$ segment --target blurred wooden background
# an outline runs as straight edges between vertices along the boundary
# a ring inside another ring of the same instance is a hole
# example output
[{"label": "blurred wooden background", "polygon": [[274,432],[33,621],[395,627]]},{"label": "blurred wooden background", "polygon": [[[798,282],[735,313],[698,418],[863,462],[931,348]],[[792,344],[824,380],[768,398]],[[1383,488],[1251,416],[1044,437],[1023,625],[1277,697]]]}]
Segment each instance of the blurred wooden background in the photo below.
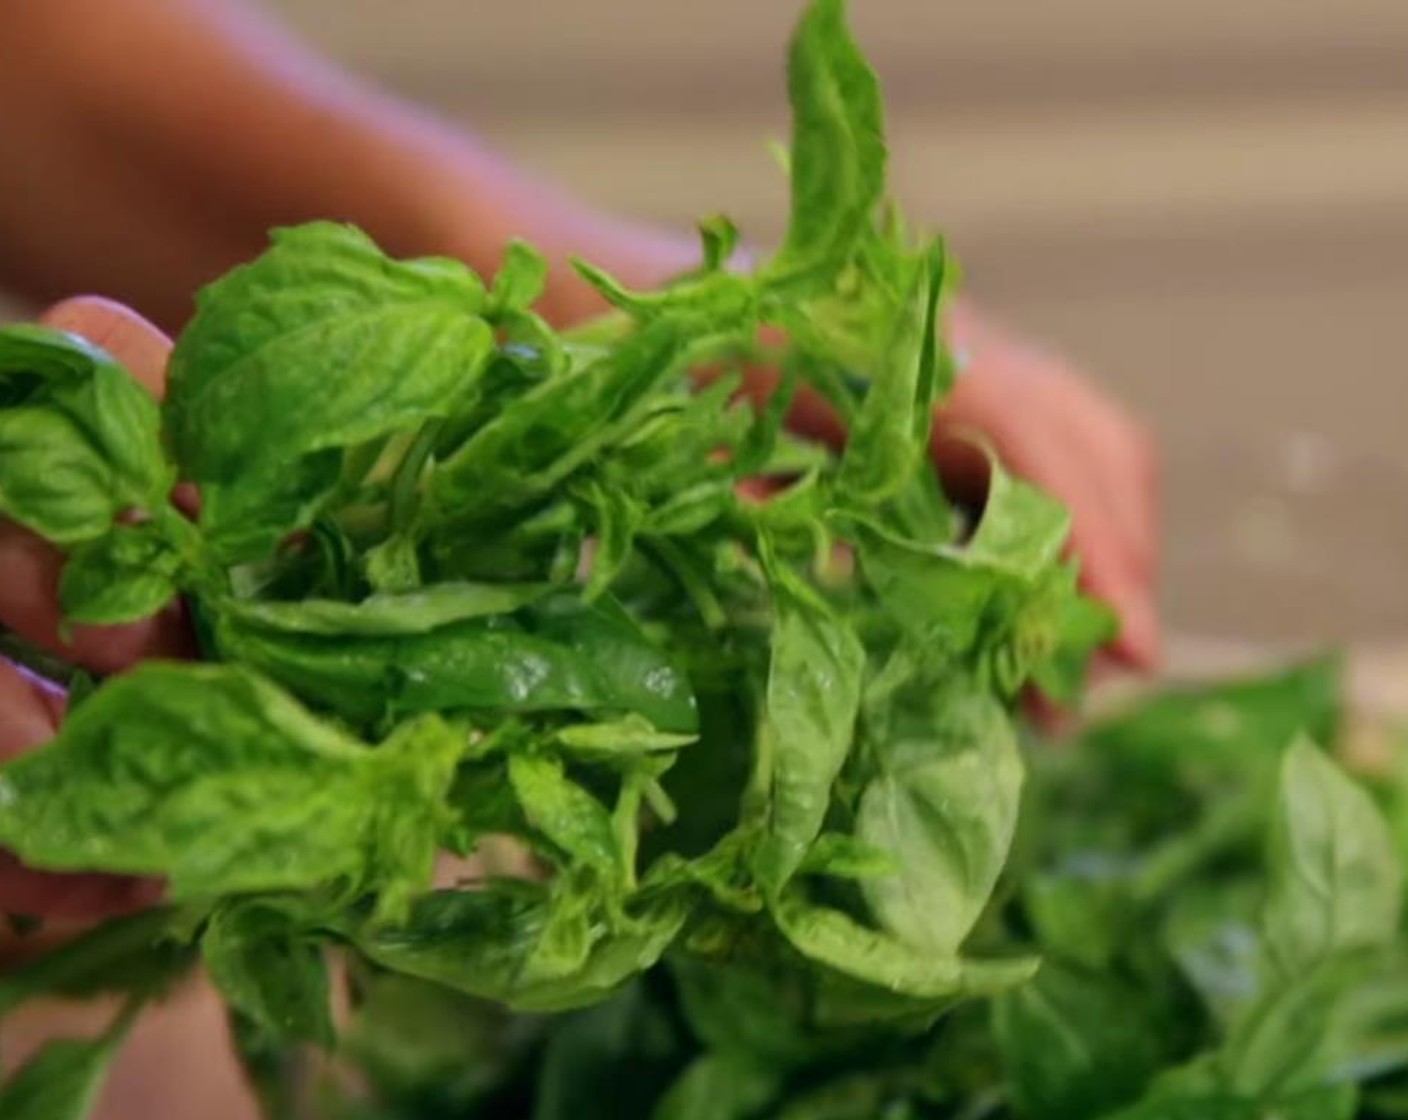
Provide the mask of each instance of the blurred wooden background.
[{"label": "blurred wooden background", "polygon": [[[897,193],[912,212],[952,235],[974,291],[1015,323],[1063,349],[1147,417],[1164,439],[1168,463],[1168,598],[1174,621],[1190,629],[1269,638],[1358,637],[1408,631],[1408,599],[1397,576],[1408,553],[1408,445],[1402,438],[1408,378],[1400,327],[1408,317],[1408,4],[1400,0],[1204,0],[1131,4],[1124,0],[853,0],[853,21],[887,88]],[[626,213],[678,226],[723,209],[760,241],[777,233],[785,190],[764,145],[786,131],[781,59],[799,3],[522,0],[515,4],[445,0],[275,0],[311,41],[387,86],[438,108],[580,192]],[[1275,573],[1260,549],[1285,561]]]}]

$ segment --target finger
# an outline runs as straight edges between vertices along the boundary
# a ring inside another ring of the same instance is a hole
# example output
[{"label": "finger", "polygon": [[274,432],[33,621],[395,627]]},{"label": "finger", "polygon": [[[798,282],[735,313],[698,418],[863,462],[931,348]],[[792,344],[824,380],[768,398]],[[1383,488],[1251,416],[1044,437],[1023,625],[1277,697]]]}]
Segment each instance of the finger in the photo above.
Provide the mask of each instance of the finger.
[{"label": "finger", "polygon": [[158,398],[164,396],[167,364],[173,344],[163,332],[134,311],[110,300],[94,296],[80,296],[65,300],[53,306],[41,316],[41,322],[55,329],[78,335],[103,348]]},{"label": "finger", "polygon": [[85,923],[133,911],[156,903],[161,897],[161,885],[155,881],[88,873],[77,874],[41,872],[26,867],[8,852],[0,851],[0,911],[43,918],[51,921]]},{"label": "finger", "polygon": [[7,661],[0,659],[0,742],[0,761],[4,761],[47,741],[54,733],[62,717],[63,692],[48,682],[44,682]]},{"label": "finger", "polygon": [[1158,486],[1154,444],[1132,422],[1082,386],[1085,405],[1071,408],[1062,413],[1072,447],[1081,447],[1089,466],[1087,473],[1091,486],[1099,492],[1105,506],[1121,530],[1122,540],[1132,566],[1151,581],[1157,567],[1158,515]]},{"label": "finger", "polygon": [[1148,583],[1130,570],[1118,556],[1120,545],[1118,541],[1119,532],[1102,513],[1088,513],[1074,522],[1070,550],[1082,560],[1081,584],[1090,595],[1112,607],[1119,619],[1120,631],[1111,645],[1111,652],[1127,665],[1147,671],[1158,667],[1161,639],[1159,618],[1154,596]]},{"label": "finger", "polygon": [[10,522],[0,522],[0,621],[29,641],[73,663],[100,673],[112,673],[144,657],[188,657],[194,654],[194,644],[181,605],[176,601],[152,618],[121,626],[74,626],[68,642],[60,634],[62,615],[57,589],[64,556],[34,534]]}]

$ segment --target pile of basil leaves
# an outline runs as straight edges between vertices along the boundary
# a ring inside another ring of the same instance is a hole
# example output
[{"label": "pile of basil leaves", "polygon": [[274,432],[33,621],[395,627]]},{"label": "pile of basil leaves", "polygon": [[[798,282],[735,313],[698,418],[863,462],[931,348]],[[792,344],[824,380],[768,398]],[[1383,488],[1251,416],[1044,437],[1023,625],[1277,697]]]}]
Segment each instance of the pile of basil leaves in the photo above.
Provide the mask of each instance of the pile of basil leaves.
[{"label": "pile of basil leaves", "polygon": [[[75,680],[69,717],[53,743],[0,769],[0,842],[34,867],[161,876],[168,904],[109,923],[0,980],[0,1016],[37,996],[121,993],[122,1010],[102,1037],[51,1044],[0,1088],[4,1120],[74,1120],[87,1114],[129,1022],[200,967],[227,1000],[237,1048],[272,1118],[778,1120],[1313,1120],[1408,1116],[1408,949],[1399,914],[1408,783],[1395,769],[1355,779],[1331,760],[1340,720],[1337,664],[1316,661],[1273,678],[1163,696],[1088,732],[1076,746],[1027,750],[1017,708],[1027,687],[1070,699],[1112,620],[1077,593],[1064,508],[995,465],[981,516],[962,516],[930,468],[931,415],[956,373],[935,326],[955,271],[941,243],[912,236],[886,197],[882,98],[834,0],[815,0],[790,49],[792,218],[779,252],[752,273],[732,269],[736,234],[724,219],[703,223],[700,267],[656,292],[633,292],[583,264],[615,311],[564,333],[534,314],[546,267],[532,248],[515,244],[490,284],[450,259],[391,260],[357,230],[323,223],[277,232],[267,253],[202,291],[159,407],[107,354],[72,337],[27,326],[0,331],[0,511],[67,551],[61,598],[73,623],[122,623],[184,598],[206,659],[147,664],[106,681]],[[781,422],[799,389],[824,396],[852,433],[840,452],[788,435]],[[776,369],[778,390],[756,408],[739,399],[741,369]],[[170,503],[177,478],[199,485],[194,521]],[[740,495],[739,482],[763,477],[778,491],[766,502]]]}]

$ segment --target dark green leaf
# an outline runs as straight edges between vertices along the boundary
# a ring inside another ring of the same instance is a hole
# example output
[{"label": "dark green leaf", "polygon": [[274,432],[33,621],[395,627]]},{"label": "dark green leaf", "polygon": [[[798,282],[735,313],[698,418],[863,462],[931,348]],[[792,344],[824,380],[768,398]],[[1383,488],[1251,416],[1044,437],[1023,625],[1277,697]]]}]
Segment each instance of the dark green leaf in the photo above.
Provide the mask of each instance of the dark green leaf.
[{"label": "dark green leaf", "polygon": [[695,1060],[670,1088],[650,1115],[651,1120],[746,1120],[755,1115],[775,1097],[779,1089],[777,1073],[762,1063],[752,1062],[736,1052],[727,1054],[707,1054]]},{"label": "dark green leaf", "polygon": [[275,905],[254,901],[224,905],[214,913],[202,936],[201,950],[206,970],[226,1001],[269,1039],[278,1043],[309,1042],[324,1046],[331,1045],[335,1033],[331,1019],[326,966],[319,946]]},{"label": "dark green leaf", "polygon": [[994,1029],[1017,1115],[1038,1120],[1078,1120],[1102,1115],[1138,1097],[1163,1056],[1157,1030],[1157,1011],[1134,989],[1116,978],[1077,971],[1048,963],[1026,984],[998,997],[994,1005]]},{"label": "dark green leaf", "polygon": [[7,1120],[86,1120],[96,1107],[103,1083],[120,1041],[120,1034],[89,1041],[63,1039],[47,1044],[0,1087],[0,1115]]},{"label": "dark green leaf", "polygon": [[661,729],[674,732],[692,732],[697,718],[689,683],[666,655],[649,641],[630,617],[606,599],[590,606],[569,595],[542,600],[515,615],[466,620],[410,633],[332,635],[306,631],[298,608],[266,613],[255,626],[232,614],[220,618],[215,636],[223,656],[253,665],[305,698],[361,721],[375,721],[387,713],[469,709],[527,712],[550,710],[639,714]]}]

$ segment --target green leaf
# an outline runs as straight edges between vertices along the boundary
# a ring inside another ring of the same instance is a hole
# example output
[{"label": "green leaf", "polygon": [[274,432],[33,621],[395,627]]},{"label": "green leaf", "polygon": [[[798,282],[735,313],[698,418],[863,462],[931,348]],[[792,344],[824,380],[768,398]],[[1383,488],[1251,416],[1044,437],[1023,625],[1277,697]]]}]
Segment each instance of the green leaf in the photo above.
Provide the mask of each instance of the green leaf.
[{"label": "green leaf", "polygon": [[696,741],[697,736],[662,732],[655,729],[649,722],[638,716],[628,716],[620,720],[569,725],[555,732],[555,740],[566,750],[587,759],[607,759],[618,756],[635,756],[675,750]]},{"label": "green leaf", "polygon": [[[165,422],[180,465],[192,481],[224,483],[240,480],[259,464],[292,463],[311,451],[357,444],[447,412],[480,374],[491,350],[491,331],[479,316],[484,300],[483,286],[463,264],[442,257],[394,262],[360,231],[328,222],[274,231],[271,247],[257,260],[232,271],[198,295],[196,315],[179,339],[171,358]],[[260,433],[252,445],[249,431]]]},{"label": "green leaf", "polygon": [[292,531],[312,524],[336,488],[342,469],[342,453],[334,448],[308,454],[293,462],[262,466],[253,460],[234,484],[207,483],[202,486],[199,529],[212,554],[231,563],[262,558],[274,552],[277,545]]},{"label": "green leaf", "polygon": [[944,1004],[962,997],[989,995],[1022,983],[1037,971],[1034,959],[972,960],[922,950],[863,926],[839,910],[810,905],[793,893],[781,898],[772,910],[781,930],[794,947],[813,961],[893,995],[920,1001]]},{"label": "green leaf", "polygon": [[1199,685],[1165,688],[1126,710],[1100,721],[1082,736],[1082,750],[1101,759],[1127,788],[1135,781],[1160,788],[1164,797],[1173,783],[1219,792],[1248,773],[1275,773],[1286,745],[1301,734],[1321,743],[1337,743],[1343,714],[1343,664],[1339,657],[1319,657],[1272,673]]},{"label": "green leaf", "polygon": [[64,1039],[48,1043],[0,1087],[0,1115],[7,1120],[83,1120],[93,1114],[107,1073],[121,1040],[121,1033],[92,1040]]},{"label": "green leaf", "polygon": [[608,882],[619,881],[624,875],[623,854],[618,848],[610,814],[598,800],[568,777],[560,760],[541,755],[515,753],[509,757],[508,773],[513,789],[528,822],[578,865],[593,868]]},{"label": "green leaf", "polygon": [[486,314],[491,318],[497,318],[507,312],[529,310],[541,296],[547,281],[547,263],[542,254],[521,240],[514,239],[509,242],[502,266],[494,278],[488,296]]},{"label": "green leaf", "polygon": [[[359,950],[384,967],[441,984],[469,995],[495,1000],[524,1011],[560,1011],[601,1001],[630,979],[654,964],[679,932],[686,914],[676,903],[663,903],[634,916],[628,925],[610,932],[597,923],[585,923],[582,945],[570,968],[543,969],[544,939],[558,933],[553,919],[562,920],[550,889],[539,885],[500,883],[479,891],[437,892],[415,901],[408,922],[395,926],[362,926],[348,931]],[[567,902],[574,907],[581,904],[580,896]]]},{"label": "green leaf", "polygon": [[1266,1120],[1266,1115],[1255,1102],[1227,1095],[1210,1096],[1190,1095],[1152,1099],[1110,1115],[1108,1120]]},{"label": "green leaf", "polygon": [[703,270],[708,271],[719,271],[725,269],[732,259],[738,246],[739,231],[732,221],[723,215],[717,215],[699,222],[699,228],[703,253]]},{"label": "green leaf", "polygon": [[335,1037],[329,1006],[327,972],[320,948],[276,905],[255,900],[226,904],[215,911],[202,936],[201,950],[206,970],[225,1000],[269,1039],[278,1043],[308,1042],[329,1047]]},{"label": "green leaf", "polygon": [[791,219],[783,246],[773,268],[782,273],[811,268],[835,270],[849,258],[856,242],[870,222],[883,190],[886,165],[883,113],[878,82],[846,29],[842,0],[816,0],[808,8],[792,39],[788,68],[788,85],[793,117],[791,152]]},{"label": "green leaf", "polygon": [[[158,406],[149,392],[103,350],[73,335],[38,326],[10,325],[0,331],[0,509],[54,541],[65,544],[98,536],[117,514],[133,509],[154,510],[164,505],[174,475],[160,447]],[[100,507],[110,514],[101,525]]]},{"label": "green leaf", "polygon": [[[540,600],[511,617],[471,618],[415,632],[326,634],[304,628],[308,619],[296,608],[264,613],[256,625],[230,613],[218,619],[215,638],[222,656],[253,665],[306,699],[363,722],[376,721],[386,714],[478,709],[520,712],[560,711],[638,713],[660,729],[691,733],[697,720],[693,697],[684,675],[618,606],[605,599],[589,605],[567,594]],[[350,612],[332,611],[333,616],[346,617]]]},{"label": "green leaf", "polygon": [[592,457],[630,431],[648,394],[681,378],[699,341],[690,322],[667,318],[651,323],[597,362],[547,382],[515,398],[440,464],[433,478],[431,518],[467,522],[497,516],[538,502]]},{"label": "green leaf", "polygon": [[925,681],[887,699],[872,746],[882,771],[867,786],[859,802],[855,833],[860,840],[890,853],[897,869],[890,875],[864,880],[861,888],[880,925],[901,940],[940,955],[954,955],[987,904],[1005,862],[1015,829],[1023,769],[1015,736],[1005,712],[991,697],[968,686],[943,688]]},{"label": "green leaf", "polygon": [[1063,505],[1037,488],[1010,475],[994,458],[991,462],[987,496],[982,517],[964,552],[967,564],[1006,572],[1031,581],[1056,562],[1069,534],[1071,515]]},{"label": "green leaf", "polygon": [[615,1120],[622,1116],[646,1116],[675,1071],[684,1042],[665,999],[650,985],[635,982],[607,1002],[556,1020],[535,1075],[531,1120]]},{"label": "green leaf", "polygon": [[130,503],[116,490],[108,464],[72,421],[58,411],[47,408],[19,407],[0,412],[0,512],[54,543],[66,546],[102,536]]},{"label": "green leaf", "polygon": [[0,840],[33,867],[167,876],[176,897],[205,898],[237,892],[303,889],[338,883],[357,889],[383,888],[393,901],[409,886],[428,881],[435,840],[444,822],[440,805],[464,745],[461,737],[436,720],[405,727],[378,749],[367,748],[311,714],[273,686],[244,668],[147,663],[107,683],[67,720],[53,742],[0,768]]},{"label": "green leaf", "polygon": [[619,487],[606,487],[593,483],[586,488],[587,503],[593,512],[593,530],[596,536],[586,594],[587,599],[594,599],[607,591],[630,557],[635,537],[644,519],[645,510]]},{"label": "green leaf", "polygon": [[823,832],[814,842],[799,870],[799,874],[814,874],[854,880],[876,879],[898,874],[901,870],[898,860],[891,851],[844,834]]},{"label": "green leaf", "polygon": [[823,824],[832,786],[850,750],[859,706],[864,652],[855,632],[796,577],[773,560],[770,564],[776,618],[759,739],[757,783],[752,794],[766,832],[754,854],[753,865],[760,882],[770,891],[779,891],[803,861]]},{"label": "green leaf", "polygon": [[[857,540],[864,573],[891,614],[920,647],[935,646],[954,655],[969,653],[984,639],[1002,638],[1023,624],[1023,611],[1038,607],[1037,629],[1054,629],[1045,614],[1062,609],[1062,596],[1050,597],[1065,584],[1052,582],[1063,575],[1056,565],[1069,530],[1070,516],[1059,503],[1008,474],[993,460],[984,515],[965,547],[906,539],[873,518],[858,518],[844,510],[832,514]],[[1023,658],[1022,673],[1036,667]]]},{"label": "green leaf", "polygon": [[152,616],[177,595],[177,579],[184,562],[161,529],[151,521],[132,525],[116,525],[106,535],[73,548],[63,570],[59,588],[60,602],[69,623],[108,625],[130,622]]},{"label": "green leaf", "polygon": [[1042,1120],[1079,1120],[1102,1115],[1138,1097],[1164,1057],[1155,1009],[1134,989],[1116,977],[1082,972],[1046,963],[1031,981],[996,998],[993,1027],[1017,1115]]},{"label": "green leaf", "polygon": [[413,635],[461,621],[511,613],[544,598],[555,589],[551,584],[499,584],[450,582],[432,585],[415,591],[377,594],[357,603],[310,599],[295,602],[253,601],[224,603],[220,609],[243,622],[272,630],[336,637]]},{"label": "green leaf", "polygon": [[745,1120],[756,1115],[774,1099],[780,1089],[778,1072],[736,1053],[703,1055],[690,1064],[662,1098],[651,1114],[651,1120]]},{"label": "green leaf", "polygon": [[1280,796],[1271,834],[1271,882],[1264,920],[1269,952],[1286,977],[1295,977],[1335,953],[1390,944],[1397,931],[1402,908],[1403,874],[1390,833],[1368,793],[1343,773],[1324,753],[1302,739],[1286,753],[1281,772]]},{"label": "green leaf", "polygon": [[865,509],[898,496],[919,470],[930,470],[930,437],[934,404],[946,387],[938,377],[936,313],[944,282],[945,260],[942,245],[937,243],[914,269],[914,278],[880,367],[851,430],[836,482],[846,501]]},{"label": "green leaf", "polygon": [[449,413],[479,379],[492,352],[494,335],[483,318],[484,286],[462,263],[440,258],[393,262],[358,230],[325,222],[275,231],[271,248],[256,260],[229,273],[198,295],[196,314],[173,350],[164,416],[167,433],[184,474],[217,499],[201,511],[213,537],[233,540],[231,516],[255,514],[265,496],[277,501],[279,516],[263,518],[270,533],[304,525],[328,486],[329,470],[304,465],[310,456],[360,444]]}]

